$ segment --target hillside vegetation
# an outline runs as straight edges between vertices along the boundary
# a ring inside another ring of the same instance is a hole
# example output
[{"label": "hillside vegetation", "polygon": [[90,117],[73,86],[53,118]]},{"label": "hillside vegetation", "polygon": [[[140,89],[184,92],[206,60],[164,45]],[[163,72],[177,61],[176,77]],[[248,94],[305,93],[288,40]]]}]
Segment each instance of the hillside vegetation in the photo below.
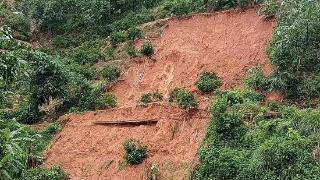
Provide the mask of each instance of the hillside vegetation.
[{"label": "hillside vegetation", "polygon": [[[151,62],[155,49],[143,31],[142,24],[169,17],[187,15],[200,12],[214,12],[238,7],[244,11],[249,6],[261,5],[259,13],[266,21],[275,18],[277,22],[267,54],[274,67],[273,73],[267,77],[259,67],[252,69],[248,75],[245,89],[226,91],[217,89],[224,83],[212,72],[203,73],[196,85],[207,96],[214,97],[210,110],[211,118],[205,137],[199,150],[199,163],[192,171],[192,179],[320,179],[320,113],[319,109],[320,87],[320,1],[300,0],[157,0],[122,0],[116,1],[94,0],[6,0],[0,3],[0,179],[67,179],[67,174],[58,166],[47,168],[42,165],[43,152],[54,136],[60,130],[61,124],[55,120],[65,113],[113,108],[117,107],[117,97],[109,91],[118,80],[133,58],[144,56]],[[170,100],[188,111],[195,110],[199,107],[193,94],[182,88],[176,88],[171,94]],[[163,100],[162,95],[157,92],[141,97],[140,105],[146,106],[150,102]],[[36,123],[49,120],[52,124],[40,133],[25,126]],[[275,91],[284,96],[283,102],[267,102],[264,95]],[[142,147],[143,151],[132,153],[141,156],[138,160],[128,155],[126,159],[133,164],[141,163],[146,156],[146,148]],[[136,49],[134,41],[144,39],[141,49]],[[126,150],[131,150],[127,143]]]}]

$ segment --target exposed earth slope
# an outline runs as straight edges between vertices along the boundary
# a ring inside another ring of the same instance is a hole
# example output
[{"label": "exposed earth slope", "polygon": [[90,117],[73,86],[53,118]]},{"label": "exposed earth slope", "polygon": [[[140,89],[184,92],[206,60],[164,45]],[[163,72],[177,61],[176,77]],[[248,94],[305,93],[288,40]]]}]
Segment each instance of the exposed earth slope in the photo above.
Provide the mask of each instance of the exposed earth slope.
[{"label": "exposed earth slope", "polygon": [[[241,85],[247,70],[256,65],[261,65],[267,74],[271,72],[271,66],[266,56],[267,41],[271,38],[274,22],[266,21],[257,15],[257,9],[253,8],[245,11],[234,11],[218,13],[213,15],[196,15],[186,18],[169,20],[168,25],[160,37],[152,41],[156,49],[156,53],[152,59],[141,58],[128,69],[123,76],[124,81],[120,81],[112,90],[118,99],[118,109],[64,116],[68,120],[64,128],[57,136],[53,144],[47,152],[46,165],[60,164],[70,175],[72,179],[146,179],[148,170],[151,163],[157,163],[160,168],[160,174],[163,179],[187,179],[192,169],[197,162],[197,151],[205,132],[209,118],[207,111],[210,98],[202,95],[195,88],[194,83],[202,71],[215,71],[223,82],[223,88],[227,89]],[[167,103],[151,105],[145,108],[135,106],[141,95],[149,92],[158,91],[164,94],[167,102],[169,92],[176,87],[184,87],[196,94],[197,99],[200,103],[200,110],[190,116],[186,112]],[[129,138],[138,139],[148,146],[148,158],[142,164],[134,166],[123,166],[123,150],[122,143]],[[126,126],[99,126],[91,123],[98,120],[148,119],[158,118],[160,120],[156,125]]]}]

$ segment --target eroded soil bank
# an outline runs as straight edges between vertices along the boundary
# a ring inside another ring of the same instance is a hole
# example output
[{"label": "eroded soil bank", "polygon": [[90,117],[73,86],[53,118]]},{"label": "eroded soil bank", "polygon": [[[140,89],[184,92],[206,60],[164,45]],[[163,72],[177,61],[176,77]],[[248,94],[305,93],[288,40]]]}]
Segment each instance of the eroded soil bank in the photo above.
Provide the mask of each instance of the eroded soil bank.
[{"label": "eroded soil bank", "polygon": [[[257,15],[257,9],[253,8],[245,11],[234,11],[218,13],[214,15],[195,15],[186,19],[173,19],[168,22],[168,26],[159,38],[153,40],[156,50],[153,60],[142,58],[131,66],[123,76],[124,81],[119,82],[113,89],[113,93],[117,96],[119,108],[104,111],[83,113],[75,115],[71,114],[63,117],[67,122],[64,128],[56,137],[54,142],[47,152],[46,165],[59,164],[70,174],[72,179],[146,179],[150,164],[155,163],[159,165],[162,179],[187,179],[193,167],[198,162],[197,151],[206,130],[209,117],[207,110],[210,101],[209,97],[201,95],[195,88],[194,83],[202,71],[215,71],[223,81],[223,88],[227,89],[241,85],[248,69],[257,65],[261,65],[267,73],[271,73],[271,65],[266,56],[267,44],[272,35],[273,22],[265,20]],[[171,90],[176,87],[184,87],[196,94],[196,98],[200,103],[200,110],[190,116],[184,111],[167,103],[151,105],[145,108],[136,107],[137,100],[145,93],[158,91],[164,94],[166,100]],[[122,143],[129,138],[138,139],[148,146],[148,157],[142,164],[134,166],[126,166],[123,162],[123,148]],[[103,126],[93,125],[93,121],[102,120],[141,119],[152,119],[157,117],[159,121],[156,125],[126,126]]]}]

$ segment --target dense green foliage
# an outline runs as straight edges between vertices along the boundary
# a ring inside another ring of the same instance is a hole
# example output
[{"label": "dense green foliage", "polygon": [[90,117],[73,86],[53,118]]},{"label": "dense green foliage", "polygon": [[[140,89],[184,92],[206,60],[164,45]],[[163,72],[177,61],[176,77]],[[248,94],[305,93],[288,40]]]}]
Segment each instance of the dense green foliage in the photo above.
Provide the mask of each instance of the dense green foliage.
[{"label": "dense green foliage", "polygon": [[129,40],[133,40],[133,41],[142,37],[142,34],[141,29],[140,29],[136,27],[131,27],[133,28],[129,28],[127,33],[127,37]]},{"label": "dense green foliage", "polygon": [[193,94],[182,88],[175,88],[170,94],[169,101],[175,103],[180,107],[184,109],[196,109],[198,106],[198,104]]},{"label": "dense green foliage", "polygon": [[253,89],[261,92],[268,91],[271,87],[270,88],[271,84],[270,79],[265,76],[263,71],[261,67],[257,67],[250,69],[248,77],[247,76],[246,82],[247,86]]},{"label": "dense green foliage", "polygon": [[102,71],[102,76],[109,82],[113,82],[115,81],[120,77],[121,73],[120,69],[117,67],[111,65],[107,65]]},{"label": "dense green foliage", "polygon": [[60,180],[66,179],[66,176],[63,171],[57,168],[48,169],[42,168],[41,175],[33,176],[29,176],[34,170],[34,166],[37,166],[42,163],[41,155],[53,137],[55,133],[59,130],[59,124],[55,124],[51,125],[41,133],[37,133],[21,125],[13,120],[4,119],[0,116],[0,177],[5,180],[14,179],[41,180],[41,177],[46,177],[45,179],[51,180],[50,177],[62,177],[55,179]]},{"label": "dense green foliage", "polygon": [[135,140],[131,139],[126,141],[125,141],[123,145],[124,146],[125,154],[124,159],[125,159],[127,163],[132,164],[139,164],[143,162],[143,161],[147,156],[147,150],[146,146],[143,145],[139,142]]},{"label": "dense green foliage", "polygon": [[48,169],[49,168],[44,168],[39,166],[39,167],[34,168],[26,172],[23,176],[25,180],[64,180],[69,179],[65,172],[59,167],[58,166],[54,166]]},{"label": "dense green foliage", "polygon": [[[31,36],[31,22],[30,18],[20,13],[16,13],[14,14],[9,11],[6,7],[1,4],[0,5],[0,18],[3,22],[6,25],[12,29],[15,33],[15,38],[23,40],[29,40]],[[1,20],[0,22],[1,24]]]},{"label": "dense green foliage", "polygon": [[148,11],[148,9],[156,5],[159,1],[155,0],[142,1],[136,0],[110,1],[96,0],[92,1],[64,0],[51,0],[47,1],[39,0],[35,0],[32,4],[24,1],[24,5],[31,9],[32,15],[35,19],[37,19],[41,29],[45,31],[48,30],[55,33],[68,32],[74,31],[76,30],[94,33],[98,34],[107,35],[113,30],[126,30],[131,27],[144,20],[144,17],[132,17],[131,21],[126,21],[125,17],[130,16],[132,12]]},{"label": "dense green foliage", "polygon": [[288,107],[282,106],[276,110],[282,115],[273,119],[268,119],[268,114],[272,111],[267,107],[260,107],[260,101],[261,97],[252,91],[245,90],[243,91],[222,92],[213,103],[211,108],[212,118],[201,149],[200,150],[200,159],[201,163],[195,171],[193,175],[194,179],[317,179],[320,175],[320,162],[313,157],[313,152],[319,143],[320,131],[319,133],[320,119],[320,111],[310,109],[300,110],[294,107]]},{"label": "dense green foliage", "polygon": [[280,2],[276,0],[266,0],[263,5],[261,9],[260,10],[260,14],[262,14],[266,16],[267,18],[271,18],[276,16],[279,10],[280,4]]},{"label": "dense green foliage", "polygon": [[227,9],[237,7],[243,7],[241,8],[248,6],[257,4],[263,2],[263,0],[208,0],[208,5],[206,5],[214,10],[216,10]]},{"label": "dense green foliage", "polygon": [[319,44],[320,34],[320,1],[298,0],[284,0],[282,3],[277,17],[278,21],[278,25],[274,33],[274,34],[269,51],[269,56],[272,62],[276,67],[273,83],[274,88],[282,90],[289,98],[294,99],[307,100],[313,98],[319,98],[318,88],[319,90],[319,56],[320,48]]},{"label": "dense green foliage", "polygon": [[210,93],[214,91],[221,86],[221,82],[218,76],[213,72],[202,72],[199,79],[196,83],[196,85],[201,92],[206,93]]}]

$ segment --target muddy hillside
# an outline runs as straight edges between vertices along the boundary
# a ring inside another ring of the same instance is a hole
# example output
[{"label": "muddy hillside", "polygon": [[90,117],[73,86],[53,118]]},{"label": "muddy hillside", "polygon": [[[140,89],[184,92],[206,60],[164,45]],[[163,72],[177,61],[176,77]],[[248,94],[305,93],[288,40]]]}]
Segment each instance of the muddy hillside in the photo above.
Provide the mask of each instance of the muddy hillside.
[{"label": "muddy hillside", "polygon": [[[194,84],[202,71],[214,71],[222,80],[224,89],[240,86],[248,70],[254,66],[261,65],[266,73],[270,73],[272,68],[266,56],[266,51],[269,39],[271,38],[274,22],[265,20],[257,15],[257,9],[253,8],[245,11],[236,10],[209,15],[195,15],[187,18],[179,19],[175,18],[168,21],[168,25],[159,38],[152,40],[156,51],[152,60],[142,57],[129,67],[121,78],[122,80],[115,85],[112,90],[118,99],[118,108],[110,110],[67,115],[63,117],[67,122],[62,130],[56,137],[53,143],[47,152],[45,163],[49,165],[58,164],[74,179],[146,179],[151,164],[158,164],[162,179],[187,179],[190,175],[192,168],[198,163],[197,151],[205,132],[209,118],[208,108],[211,99],[197,91]],[[168,97],[171,90],[176,87],[183,87],[191,91],[195,94],[200,106],[198,111],[190,114],[168,103]],[[124,152],[122,144],[125,140],[131,138],[138,139],[148,147],[148,157],[141,165],[127,166],[123,161]],[[104,126],[92,124],[97,120],[111,121],[124,119],[130,120],[159,119],[159,123],[151,125],[129,126]],[[142,94],[155,91],[164,93],[164,102],[159,104],[153,104],[146,107],[135,107]]]}]

